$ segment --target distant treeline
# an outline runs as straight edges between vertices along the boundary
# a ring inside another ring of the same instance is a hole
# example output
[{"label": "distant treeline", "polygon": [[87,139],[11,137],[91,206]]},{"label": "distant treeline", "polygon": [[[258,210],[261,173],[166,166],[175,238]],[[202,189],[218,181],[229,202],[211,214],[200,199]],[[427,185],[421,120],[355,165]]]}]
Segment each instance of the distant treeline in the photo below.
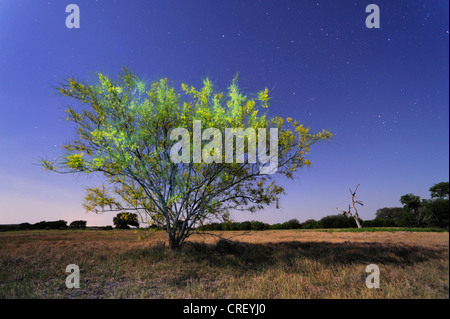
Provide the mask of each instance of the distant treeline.
[{"label": "distant treeline", "polygon": [[[399,227],[440,228],[449,229],[449,199],[436,199],[434,200],[423,200],[417,203],[413,210],[407,205],[404,207],[389,207],[378,209],[376,213],[376,218],[372,220],[361,220],[362,228],[375,227]],[[282,229],[318,229],[341,228],[357,228],[354,218],[339,214],[327,216],[319,220],[310,219],[301,223],[295,218],[284,223],[270,224],[257,221],[234,222],[222,223],[212,223],[200,227],[200,230],[259,230]]]},{"label": "distant treeline", "polygon": [[[449,182],[440,182],[429,188],[431,199],[423,199],[413,194],[408,194],[401,196],[400,202],[404,207],[386,207],[377,210],[375,219],[371,220],[360,220],[363,228],[376,227],[398,227],[421,228],[438,228],[449,229]],[[357,226],[354,219],[341,214],[327,216],[319,220],[309,219],[302,223],[295,219],[290,220],[284,223],[271,225],[257,221],[234,222],[220,223],[212,223],[200,227],[200,230],[257,230],[280,229],[318,229],[341,228],[356,228]]]},{"label": "distant treeline", "polygon": [[0,225],[0,231],[24,230],[28,230],[59,229],[85,229],[87,222],[83,220],[74,221],[67,226],[67,221],[61,220],[55,221],[43,221],[33,224],[27,223],[4,225]]},{"label": "distant treeline", "polygon": [[[397,227],[430,228],[438,228],[449,229],[449,200],[447,195],[443,198],[429,199],[421,200],[419,197],[412,194],[402,196],[401,201],[405,207],[390,207],[382,208],[377,210],[375,219],[371,220],[361,220],[362,228],[377,227]],[[259,221],[255,221],[212,223],[203,225],[197,229],[201,231],[252,230],[304,229],[357,228],[354,218],[340,214],[327,216],[319,220],[309,219],[301,223],[296,218],[283,223],[269,224]],[[26,223],[11,225],[0,225],[0,231],[44,229],[86,229],[86,221],[80,220],[74,221],[67,225],[67,221],[62,220],[56,221],[42,221],[34,224]],[[117,229],[129,228],[128,224],[136,227],[138,226],[136,214],[124,214],[128,218],[123,218],[120,213],[113,221]],[[97,229],[109,230],[114,228],[111,226],[95,227]]]},{"label": "distant treeline", "polygon": [[[294,229],[312,229],[335,228],[357,228],[356,224],[353,218],[348,217],[341,215],[330,215],[332,216],[327,216],[319,220],[310,219],[301,223],[296,219],[292,219],[286,222],[282,223],[270,224],[257,221],[232,222],[216,223],[212,223],[201,226],[198,230],[205,231],[212,231],[217,230],[221,231],[232,230],[271,230]],[[371,224],[366,227],[378,227]],[[363,222],[364,228],[366,223],[371,221]],[[389,225],[383,225],[383,227],[389,227]]]}]

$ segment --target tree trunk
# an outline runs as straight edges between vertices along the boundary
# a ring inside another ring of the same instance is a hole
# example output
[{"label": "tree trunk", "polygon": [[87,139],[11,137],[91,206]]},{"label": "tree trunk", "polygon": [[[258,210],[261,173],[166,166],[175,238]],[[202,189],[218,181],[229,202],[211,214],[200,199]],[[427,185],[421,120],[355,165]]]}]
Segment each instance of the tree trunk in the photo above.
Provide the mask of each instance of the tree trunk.
[{"label": "tree trunk", "polygon": [[180,248],[182,244],[184,241],[184,237],[175,235],[169,233],[169,248],[173,250]]},{"label": "tree trunk", "polygon": [[360,229],[363,227],[361,225],[358,217],[354,216],[354,218],[356,222],[358,228]]},{"label": "tree trunk", "polygon": [[169,242],[169,247],[171,250],[175,250],[179,248],[180,248],[180,244],[179,241],[175,240],[173,240]]}]

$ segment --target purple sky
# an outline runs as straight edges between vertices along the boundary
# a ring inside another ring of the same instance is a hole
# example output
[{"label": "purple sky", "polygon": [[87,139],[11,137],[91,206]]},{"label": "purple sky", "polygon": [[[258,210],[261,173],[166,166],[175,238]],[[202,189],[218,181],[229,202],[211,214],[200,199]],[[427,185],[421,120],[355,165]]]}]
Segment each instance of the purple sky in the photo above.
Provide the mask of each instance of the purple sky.
[{"label": "purple sky", "polygon": [[[336,214],[335,206],[346,207],[350,198],[348,189],[360,184],[358,195],[365,205],[360,212],[362,219],[373,219],[378,208],[400,206],[399,197],[409,192],[429,199],[428,189],[436,183],[449,180],[449,1],[328,1],[284,0],[249,1],[233,0],[222,1],[70,0],[0,0],[0,203],[0,224],[57,220],[87,220],[89,225],[111,225],[114,213],[99,215],[85,212],[81,205],[87,186],[98,186],[102,181],[100,176],[72,176],[43,172],[38,163],[41,157],[51,158],[58,154],[61,145],[74,137],[74,127],[65,120],[64,108],[72,102],[55,94],[52,88],[61,80],[72,75],[81,80],[90,80],[97,71],[116,76],[123,65],[132,69],[139,75],[154,81],[165,76],[177,87],[183,82],[199,86],[206,75],[223,91],[238,71],[240,88],[250,93],[268,87],[272,97],[270,114],[294,118],[315,130],[328,129],[336,135],[333,141],[312,147],[311,168],[301,170],[294,181],[282,182],[288,194],[281,199],[281,210],[269,208],[254,215],[248,214],[234,215],[236,220],[259,220],[275,224],[295,217],[301,221]],[[376,3],[380,8],[381,29],[369,29],[365,27],[366,5]],[[81,11],[80,29],[66,29],[66,5],[76,3]]]}]

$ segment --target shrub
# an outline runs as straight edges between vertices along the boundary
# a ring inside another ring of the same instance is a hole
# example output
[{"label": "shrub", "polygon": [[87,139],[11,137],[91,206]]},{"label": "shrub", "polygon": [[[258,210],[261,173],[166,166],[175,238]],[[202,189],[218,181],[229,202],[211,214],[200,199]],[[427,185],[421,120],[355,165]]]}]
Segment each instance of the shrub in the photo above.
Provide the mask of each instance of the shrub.
[{"label": "shrub", "polygon": [[247,230],[252,230],[252,222],[248,221],[243,221],[245,222],[242,222],[240,226],[240,230],[244,230],[249,231]]},{"label": "shrub", "polygon": [[203,231],[217,231],[224,230],[224,225],[225,224],[221,223],[213,222],[215,223],[206,224],[199,227],[198,230]]},{"label": "shrub", "polygon": [[267,224],[259,221],[252,221],[251,224],[251,230],[265,230],[270,228],[270,225]]},{"label": "shrub", "polygon": [[320,220],[321,227],[324,228],[352,228],[356,227],[356,224],[353,218],[341,215],[331,215],[325,217]]},{"label": "shrub", "polygon": [[362,222],[362,226],[365,227],[395,227],[397,226],[397,222],[393,219],[381,218],[376,218],[372,220],[367,220]]},{"label": "shrub", "polygon": [[132,226],[139,227],[139,223],[137,214],[124,212],[125,213],[120,213],[116,215],[117,216],[113,218],[113,222],[117,229],[127,229],[131,228],[128,226]]},{"label": "shrub", "polygon": [[321,224],[320,221],[317,221],[313,219],[308,219],[310,220],[307,220],[301,224],[301,228],[306,229],[316,229],[321,228]]},{"label": "shrub", "polygon": [[33,229],[44,229],[48,230],[53,229],[66,229],[67,227],[67,222],[63,220],[59,220],[57,221],[52,221],[46,222],[48,221],[43,221],[36,223],[33,225]]},{"label": "shrub", "polygon": [[22,230],[31,230],[33,227],[34,226],[29,223],[26,222],[24,223],[19,224],[19,229]]},{"label": "shrub", "polygon": [[70,223],[69,228],[76,229],[85,229],[86,227],[87,222],[83,220],[77,220]]},{"label": "shrub", "polygon": [[443,199],[439,198],[434,200],[430,201],[426,204],[427,211],[428,213],[425,221],[428,227],[432,227],[449,228],[449,199]]},{"label": "shrub", "polygon": [[301,227],[301,226],[300,222],[296,219],[292,219],[286,222],[288,229],[300,229]]}]

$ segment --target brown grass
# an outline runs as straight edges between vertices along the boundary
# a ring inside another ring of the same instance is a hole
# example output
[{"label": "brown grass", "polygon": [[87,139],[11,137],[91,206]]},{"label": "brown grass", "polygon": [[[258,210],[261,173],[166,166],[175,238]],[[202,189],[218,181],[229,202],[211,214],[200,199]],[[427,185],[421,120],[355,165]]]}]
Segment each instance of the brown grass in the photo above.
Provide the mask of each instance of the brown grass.
[{"label": "brown grass", "polygon": [[[164,244],[166,237],[164,233],[157,233],[145,240],[139,240],[133,231],[86,231],[32,231],[0,233],[0,298],[263,298],[449,298],[449,234],[428,232],[366,232],[358,233],[287,230],[243,233],[239,232],[224,232],[222,236],[231,237],[233,241],[219,240],[215,237],[194,235],[180,251],[169,251]],[[65,269],[68,264],[77,264],[81,271],[81,289],[68,289],[65,285],[66,274]],[[366,274],[365,269],[368,264],[377,264],[380,269],[380,289],[368,289],[365,285]]]}]

